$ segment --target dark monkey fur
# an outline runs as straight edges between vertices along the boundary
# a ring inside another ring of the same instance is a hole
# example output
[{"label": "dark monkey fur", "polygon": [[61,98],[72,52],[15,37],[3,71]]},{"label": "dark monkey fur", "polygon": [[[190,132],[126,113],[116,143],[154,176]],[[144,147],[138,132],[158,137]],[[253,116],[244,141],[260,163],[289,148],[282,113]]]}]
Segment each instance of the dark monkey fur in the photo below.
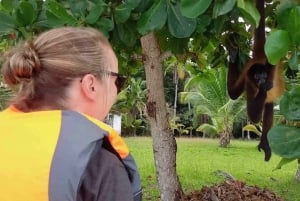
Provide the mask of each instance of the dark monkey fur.
[{"label": "dark monkey fur", "polygon": [[283,70],[283,65],[281,61],[277,66],[271,65],[268,61],[264,51],[264,46],[266,38],[265,35],[265,0],[256,0],[256,6],[261,16],[259,25],[255,30],[253,50],[253,56],[245,65],[241,73],[238,67],[238,51],[236,48],[230,49],[230,57],[227,81],[227,85],[228,93],[231,99],[237,99],[244,91],[247,101],[247,110],[249,119],[254,123],[257,123],[262,120],[262,134],[258,148],[260,152],[261,148],[265,154],[265,161],[269,160],[271,156],[271,150],[268,143],[267,134],[273,123],[273,113],[274,101],[277,97],[281,96],[284,91],[284,82],[281,75]]}]

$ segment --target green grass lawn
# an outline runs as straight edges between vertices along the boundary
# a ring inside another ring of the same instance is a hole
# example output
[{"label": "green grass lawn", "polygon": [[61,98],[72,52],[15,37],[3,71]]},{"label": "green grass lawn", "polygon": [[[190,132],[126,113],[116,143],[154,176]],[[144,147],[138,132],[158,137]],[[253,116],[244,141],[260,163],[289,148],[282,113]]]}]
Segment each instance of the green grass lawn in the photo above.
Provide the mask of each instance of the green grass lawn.
[{"label": "green grass lawn", "polygon": [[[244,181],[249,185],[255,185],[262,188],[265,187],[273,191],[287,201],[300,201],[300,183],[295,181],[294,177],[297,169],[297,163],[296,161],[286,165],[280,170],[273,171],[280,159],[281,158],[273,154],[270,162],[265,162],[263,152],[257,151],[257,147],[258,141],[248,141],[232,140],[231,144],[229,148],[219,148],[217,140],[196,138],[177,138],[178,151],[177,154],[177,171],[180,181],[185,193],[195,190],[200,190],[205,185],[209,186],[223,181],[224,177],[218,176],[215,172],[219,170],[229,173],[236,179]],[[142,178],[143,194],[144,200],[157,201],[159,196],[156,179],[152,146],[152,139],[145,137],[130,137],[124,138],[130,149],[136,161]]]}]

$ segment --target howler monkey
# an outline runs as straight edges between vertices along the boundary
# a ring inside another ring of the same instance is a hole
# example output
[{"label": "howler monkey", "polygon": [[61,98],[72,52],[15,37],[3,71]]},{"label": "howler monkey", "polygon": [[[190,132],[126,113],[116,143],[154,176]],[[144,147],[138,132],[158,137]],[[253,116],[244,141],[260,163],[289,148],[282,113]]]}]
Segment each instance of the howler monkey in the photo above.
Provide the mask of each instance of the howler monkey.
[{"label": "howler monkey", "polygon": [[257,123],[262,120],[262,135],[258,146],[258,150],[263,150],[265,154],[265,161],[269,160],[271,156],[271,150],[268,143],[267,134],[273,123],[273,101],[284,92],[284,83],[281,75],[283,67],[281,63],[276,66],[271,65],[268,61],[264,52],[265,36],[265,0],[256,0],[256,7],[260,14],[260,19],[259,26],[255,29],[253,51],[252,57],[244,66],[242,72],[239,71],[239,49],[236,47],[229,47],[230,59],[227,80],[227,87],[230,98],[235,99],[239,97],[244,91],[247,101],[247,111],[249,119],[254,123]]}]

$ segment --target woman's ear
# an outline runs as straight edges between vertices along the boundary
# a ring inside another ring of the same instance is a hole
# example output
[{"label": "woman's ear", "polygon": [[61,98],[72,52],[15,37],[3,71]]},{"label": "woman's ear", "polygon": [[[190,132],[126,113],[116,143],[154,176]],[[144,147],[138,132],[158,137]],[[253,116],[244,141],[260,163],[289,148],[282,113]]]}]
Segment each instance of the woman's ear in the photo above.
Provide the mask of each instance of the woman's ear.
[{"label": "woman's ear", "polygon": [[94,100],[96,97],[96,84],[97,80],[95,76],[91,74],[87,74],[83,76],[81,80],[81,90],[84,96],[89,99],[92,100]]}]

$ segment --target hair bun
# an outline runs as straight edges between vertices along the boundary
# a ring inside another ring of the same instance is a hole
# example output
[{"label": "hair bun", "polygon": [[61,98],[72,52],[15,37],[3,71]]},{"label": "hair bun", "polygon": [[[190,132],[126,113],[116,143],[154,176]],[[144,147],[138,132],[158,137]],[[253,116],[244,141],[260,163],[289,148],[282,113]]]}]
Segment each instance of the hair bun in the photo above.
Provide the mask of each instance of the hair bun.
[{"label": "hair bun", "polygon": [[5,81],[9,84],[18,84],[24,82],[29,82],[32,78],[35,75],[40,72],[40,68],[41,66],[39,58],[37,53],[34,47],[34,45],[31,41],[27,41],[24,45],[23,48],[16,49],[10,53],[9,54],[4,66],[7,69],[3,69]]}]

